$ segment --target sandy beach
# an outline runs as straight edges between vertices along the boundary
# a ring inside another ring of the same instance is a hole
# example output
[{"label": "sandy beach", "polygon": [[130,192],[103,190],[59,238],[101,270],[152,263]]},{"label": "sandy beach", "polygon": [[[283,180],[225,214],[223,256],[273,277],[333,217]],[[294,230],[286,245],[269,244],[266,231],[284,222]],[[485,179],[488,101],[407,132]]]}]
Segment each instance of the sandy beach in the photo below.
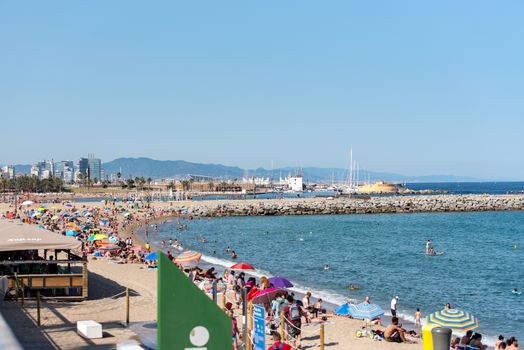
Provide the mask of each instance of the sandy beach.
[{"label": "sandy beach", "polygon": [[[2,312],[26,349],[85,349],[112,348],[119,342],[138,339],[134,333],[124,327],[125,313],[125,298],[122,294],[126,287],[132,289],[130,317],[131,322],[156,321],[156,271],[146,269],[139,265],[127,264],[115,264],[102,260],[89,260],[90,277],[90,297],[88,301],[75,303],[67,302],[45,302],[42,306],[42,326],[39,330],[35,324],[36,314],[35,301],[27,302],[24,309],[11,301],[3,303]],[[325,349],[341,350],[352,349],[370,350],[375,349],[422,349],[421,344],[400,344],[355,337],[355,332],[363,326],[362,321],[336,316],[328,316],[329,324],[325,326]],[[76,334],[76,321],[92,319],[103,324],[105,335],[103,339],[87,340]],[[319,326],[303,326],[302,349],[319,349]],[[43,342],[49,345],[35,345],[35,342]]]},{"label": "sandy beach", "polygon": [[[156,321],[156,287],[157,281],[156,270],[149,270],[142,264],[119,264],[114,260],[90,257],[88,262],[89,276],[89,299],[81,302],[69,302],[45,300],[42,304],[42,324],[40,328],[36,326],[36,301],[26,301],[23,308],[13,301],[5,301],[0,309],[24,347],[28,349],[112,349],[121,341],[141,341],[130,329],[125,327],[125,289],[130,288],[130,323]],[[400,344],[355,337],[355,332],[363,326],[363,321],[328,314],[328,322],[325,326],[325,349],[341,350],[352,349],[370,350],[375,349],[422,349],[421,340],[416,344]],[[104,326],[104,338],[88,340],[81,337],[76,333],[76,321],[93,319]],[[314,325],[303,326],[302,349],[319,349],[319,325]],[[118,234],[122,237],[132,236],[136,244],[143,244],[133,230],[145,222],[142,218]],[[83,206],[91,208],[102,207],[104,203],[78,203],[76,207]],[[3,213],[10,208],[5,204],[0,204],[0,209]],[[164,207],[167,203],[152,203],[153,207]],[[167,216],[156,220],[166,220]],[[235,312],[239,316],[239,309]]]}]

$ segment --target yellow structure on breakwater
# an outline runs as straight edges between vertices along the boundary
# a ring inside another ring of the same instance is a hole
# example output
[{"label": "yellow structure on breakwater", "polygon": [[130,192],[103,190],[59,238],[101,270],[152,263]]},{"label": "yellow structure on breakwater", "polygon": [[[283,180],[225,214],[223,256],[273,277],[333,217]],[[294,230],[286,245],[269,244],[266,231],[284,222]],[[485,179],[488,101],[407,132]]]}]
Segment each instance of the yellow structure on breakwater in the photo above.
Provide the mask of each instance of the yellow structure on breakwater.
[{"label": "yellow structure on breakwater", "polygon": [[393,194],[401,192],[405,189],[400,185],[380,181],[375,183],[362,185],[358,187],[358,192],[365,194],[381,194],[379,193],[388,194]]}]

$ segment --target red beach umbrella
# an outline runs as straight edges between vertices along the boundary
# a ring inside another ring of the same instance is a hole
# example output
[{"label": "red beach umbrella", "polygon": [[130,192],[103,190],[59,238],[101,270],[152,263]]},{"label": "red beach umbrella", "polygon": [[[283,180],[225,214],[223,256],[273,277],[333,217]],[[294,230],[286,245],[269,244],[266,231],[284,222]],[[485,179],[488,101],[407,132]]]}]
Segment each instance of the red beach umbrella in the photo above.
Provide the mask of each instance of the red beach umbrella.
[{"label": "red beach umbrella", "polygon": [[238,263],[233,265],[229,268],[232,270],[239,270],[250,271],[254,271],[255,269],[254,267],[248,264],[244,263]]},{"label": "red beach umbrella", "polygon": [[250,301],[254,304],[262,304],[269,303],[274,299],[280,294],[284,292],[282,289],[276,288],[271,288],[259,291],[258,292],[258,293],[253,296],[252,297]]}]

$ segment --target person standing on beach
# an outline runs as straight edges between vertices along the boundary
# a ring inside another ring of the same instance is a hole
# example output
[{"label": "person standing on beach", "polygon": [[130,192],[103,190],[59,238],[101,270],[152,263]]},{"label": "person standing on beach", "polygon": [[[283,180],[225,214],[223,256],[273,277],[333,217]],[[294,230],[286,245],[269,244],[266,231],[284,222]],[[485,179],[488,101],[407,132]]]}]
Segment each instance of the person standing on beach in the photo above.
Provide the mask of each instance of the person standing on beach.
[{"label": "person standing on beach", "polygon": [[288,295],[287,300],[289,305],[285,307],[284,311],[287,331],[293,340],[293,348],[300,348],[300,339],[301,331],[302,317],[304,313],[301,307],[297,304],[292,295]]},{"label": "person standing on beach", "polygon": [[391,301],[391,313],[394,318],[397,314],[397,305],[399,298],[399,296],[395,296]]},{"label": "person standing on beach", "polygon": [[415,314],[415,327],[421,327],[421,313],[419,308],[417,308],[417,310]]}]

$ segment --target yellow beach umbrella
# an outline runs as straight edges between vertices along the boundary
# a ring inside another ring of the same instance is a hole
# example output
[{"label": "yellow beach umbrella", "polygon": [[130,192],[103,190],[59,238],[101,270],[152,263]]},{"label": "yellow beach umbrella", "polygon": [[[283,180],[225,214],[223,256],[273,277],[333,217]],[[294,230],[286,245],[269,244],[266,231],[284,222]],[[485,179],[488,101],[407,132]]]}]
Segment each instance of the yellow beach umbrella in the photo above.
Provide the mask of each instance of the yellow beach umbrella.
[{"label": "yellow beach umbrella", "polygon": [[97,241],[102,240],[107,238],[107,236],[102,234],[97,234],[90,236],[88,239],[88,241]]}]

